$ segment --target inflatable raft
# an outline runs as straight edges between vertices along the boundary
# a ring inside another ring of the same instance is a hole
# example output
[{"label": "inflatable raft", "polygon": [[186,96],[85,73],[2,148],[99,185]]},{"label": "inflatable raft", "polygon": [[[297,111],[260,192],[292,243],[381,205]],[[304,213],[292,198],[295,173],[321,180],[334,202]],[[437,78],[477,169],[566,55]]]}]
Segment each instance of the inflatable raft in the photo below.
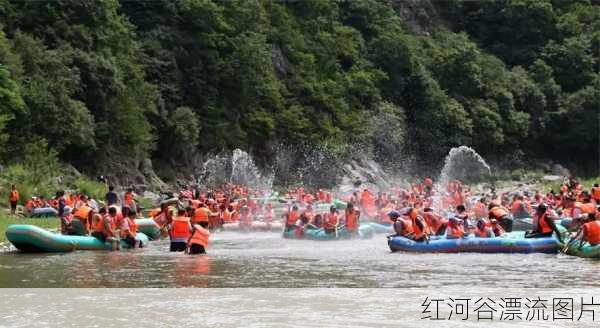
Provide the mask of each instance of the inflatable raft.
[{"label": "inflatable raft", "polygon": [[268,224],[264,222],[259,221],[255,221],[249,226],[244,226],[237,223],[226,223],[222,225],[222,229],[225,231],[248,232],[256,231],[273,232],[281,232],[283,229],[283,224],[279,222],[275,222]]},{"label": "inflatable raft", "polygon": [[583,242],[583,245],[580,249],[581,241],[576,241],[566,250],[565,254],[586,258],[600,258],[600,245],[592,246],[587,242]]},{"label": "inflatable raft", "polygon": [[57,217],[59,212],[55,209],[51,207],[44,207],[42,208],[36,208],[31,211],[30,216],[33,217],[42,218],[53,217]]},{"label": "inflatable raft", "polygon": [[[112,250],[112,244],[102,242],[98,239],[90,236],[77,236],[57,234],[33,225],[10,225],[6,232],[7,239],[19,250],[25,252],[68,252],[78,250]],[[136,238],[141,242],[143,246],[147,245],[149,239],[145,234],[138,232]],[[123,241],[121,241],[121,248],[129,248],[129,246]]]},{"label": "inflatable raft", "polygon": [[423,242],[416,242],[407,238],[401,237],[392,237],[388,238],[388,245],[392,251],[418,252],[459,253],[465,252],[486,253],[557,253],[562,244],[554,237],[538,238],[524,238],[524,232],[511,232],[501,237],[489,238],[476,238],[472,236],[461,239],[444,239],[446,238],[431,239],[429,243]]},{"label": "inflatable raft", "polygon": [[284,238],[297,239],[306,239],[324,241],[328,240],[351,239],[355,238],[366,239],[374,237],[375,232],[372,226],[368,222],[360,225],[358,230],[358,234],[352,234],[347,231],[345,227],[342,227],[338,229],[337,233],[333,233],[327,234],[323,228],[310,229],[310,228],[303,229],[289,230],[283,233]]},{"label": "inflatable raft", "polygon": [[375,233],[394,233],[394,229],[392,225],[393,224],[385,224],[374,222],[369,222],[368,224],[372,227]]},{"label": "inflatable raft", "polygon": [[155,240],[160,238],[161,232],[159,227],[155,222],[153,219],[136,219],[135,221],[137,225],[137,230],[142,233],[146,235],[150,240]]}]

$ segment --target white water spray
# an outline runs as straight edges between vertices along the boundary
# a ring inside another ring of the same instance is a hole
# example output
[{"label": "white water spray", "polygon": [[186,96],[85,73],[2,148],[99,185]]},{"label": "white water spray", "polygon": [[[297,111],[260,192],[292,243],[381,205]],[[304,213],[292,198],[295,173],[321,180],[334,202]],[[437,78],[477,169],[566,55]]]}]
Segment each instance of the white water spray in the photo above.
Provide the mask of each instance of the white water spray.
[{"label": "white water spray", "polygon": [[488,179],[491,175],[491,168],[483,158],[472,148],[465,146],[459,146],[451,149],[446,157],[438,182],[440,186],[446,186],[448,182],[454,179],[469,180],[477,179],[483,177]]}]

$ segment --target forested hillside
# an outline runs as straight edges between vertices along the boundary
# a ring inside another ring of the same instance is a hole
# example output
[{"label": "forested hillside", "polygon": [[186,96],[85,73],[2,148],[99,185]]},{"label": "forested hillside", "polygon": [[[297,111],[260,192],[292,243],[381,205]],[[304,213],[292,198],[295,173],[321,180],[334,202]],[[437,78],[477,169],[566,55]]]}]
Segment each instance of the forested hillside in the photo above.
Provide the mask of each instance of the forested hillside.
[{"label": "forested hillside", "polygon": [[470,145],[486,157],[509,163],[539,158],[575,163],[588,170],[597,168],[599,150],[600,90],[600,5],[595,1],[531,0],[497,1],[378,1],[374,0],[230,1],[191,0],[121,1],[0,1],[0,147],[3,162],[19,161],[26,145],[43,137],[62,159],[87,172],[100,172],[116,168],[136,170],[145,157],[169,166],[185,165],[201,154],[236,148],[246,149],[268,164],[279,147],[316,145],[337,154],[364,152],[384,163],[408,156],[424,167],[438,165],[451,146]]}]

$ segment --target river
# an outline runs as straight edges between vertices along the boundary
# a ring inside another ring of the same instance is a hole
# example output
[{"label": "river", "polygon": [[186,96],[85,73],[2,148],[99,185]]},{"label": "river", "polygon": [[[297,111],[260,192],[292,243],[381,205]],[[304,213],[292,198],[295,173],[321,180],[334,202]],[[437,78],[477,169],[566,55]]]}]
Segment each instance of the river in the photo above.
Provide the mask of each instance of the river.
[{"label": "river", "polygon": [[25,254],[14,251],[0,253],[0,287],[253,287],[363,287],[370,288],[391,287],[395,288],[422,287],[432,288],[463,287],[468,291],[472,286],[497,288],[510,287],[518,288],[527,287],[549,288],[568,286],[572,288],[600,287],[600,282],[595,278],[600,268],[600,261],[578,258],[565,255],[524,254],[424,254],[390,253],[384,234],[368,240],[316,241],[283,239],[280,234],[263,232],[251,233],[218,232],[211,236],[209,255],[192,256],[168,252],[168,240],[153,242],[144,249],[115,252],[87,251],[59,254]]}]

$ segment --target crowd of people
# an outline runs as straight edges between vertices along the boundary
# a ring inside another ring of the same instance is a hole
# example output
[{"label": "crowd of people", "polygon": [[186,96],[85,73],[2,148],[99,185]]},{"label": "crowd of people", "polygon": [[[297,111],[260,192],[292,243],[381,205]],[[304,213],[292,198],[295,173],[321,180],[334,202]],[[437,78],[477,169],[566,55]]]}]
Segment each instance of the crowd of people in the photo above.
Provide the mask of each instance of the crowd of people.
[{"label": "crowd of people", "polygon": [[[392,225],[395,236],[402,236],[418,242],[427,241],[434,235],[451,239],[473,235],[478,238],[496,237],[512,231],[514,220],[532,218],[532,229],[525,234],[526,238],[548,237],[554,234],[562,241],[557,219],[567,217],[572,219],[567,227],[578,231],[575,238],[594,245],[600,243],[600,225],[597,207],[600,202],[600,188],[597,183],[588,191],[572,178],[566,180],[558,191],[541,192],[497,192],[492,188],[488,193],[475,195],[470,187],[457,180],[450,181],[441,186],[435,185],[430,177],[413,181],[404,188],[394,188],[376,193],[366,188],[343,195],[335,195],[332,191],[321,189],[310,191],[302,187],[291,189],[278,199],[269,198],[270,193],[235,184],[226,184],[204,191],[193,185],[178,192],[178,197],[162,201],[159,208],[145,209],[164,235],[170,237],[170,251],[185,251],[191,254],[204,253],[208,245],[210,230],[218,229],[227,224],[238,224],[240,228],[249,227],[259,221],[269,226],[282,219],[285,231],[291,231],[300,237],[306,229],[323,229],[328,235],[343,229],[350,234],[357,234],[361,219]],[[37,196],[26,202],[25,206],[51,207],[61,219],[62,234],[90,235],[103,241],[114,243],[118,249],[121,239],[131,247],[138,247],[136,221],[142,210],[136,201],[133,189],[128,189],[121,195],[117,194],[111,186],[103,201],[98,201],[81,194],[59,191],[50,201]],[[16,186],[12,185],[9,198],[10,208],[13,213],[20,198]]]}]

